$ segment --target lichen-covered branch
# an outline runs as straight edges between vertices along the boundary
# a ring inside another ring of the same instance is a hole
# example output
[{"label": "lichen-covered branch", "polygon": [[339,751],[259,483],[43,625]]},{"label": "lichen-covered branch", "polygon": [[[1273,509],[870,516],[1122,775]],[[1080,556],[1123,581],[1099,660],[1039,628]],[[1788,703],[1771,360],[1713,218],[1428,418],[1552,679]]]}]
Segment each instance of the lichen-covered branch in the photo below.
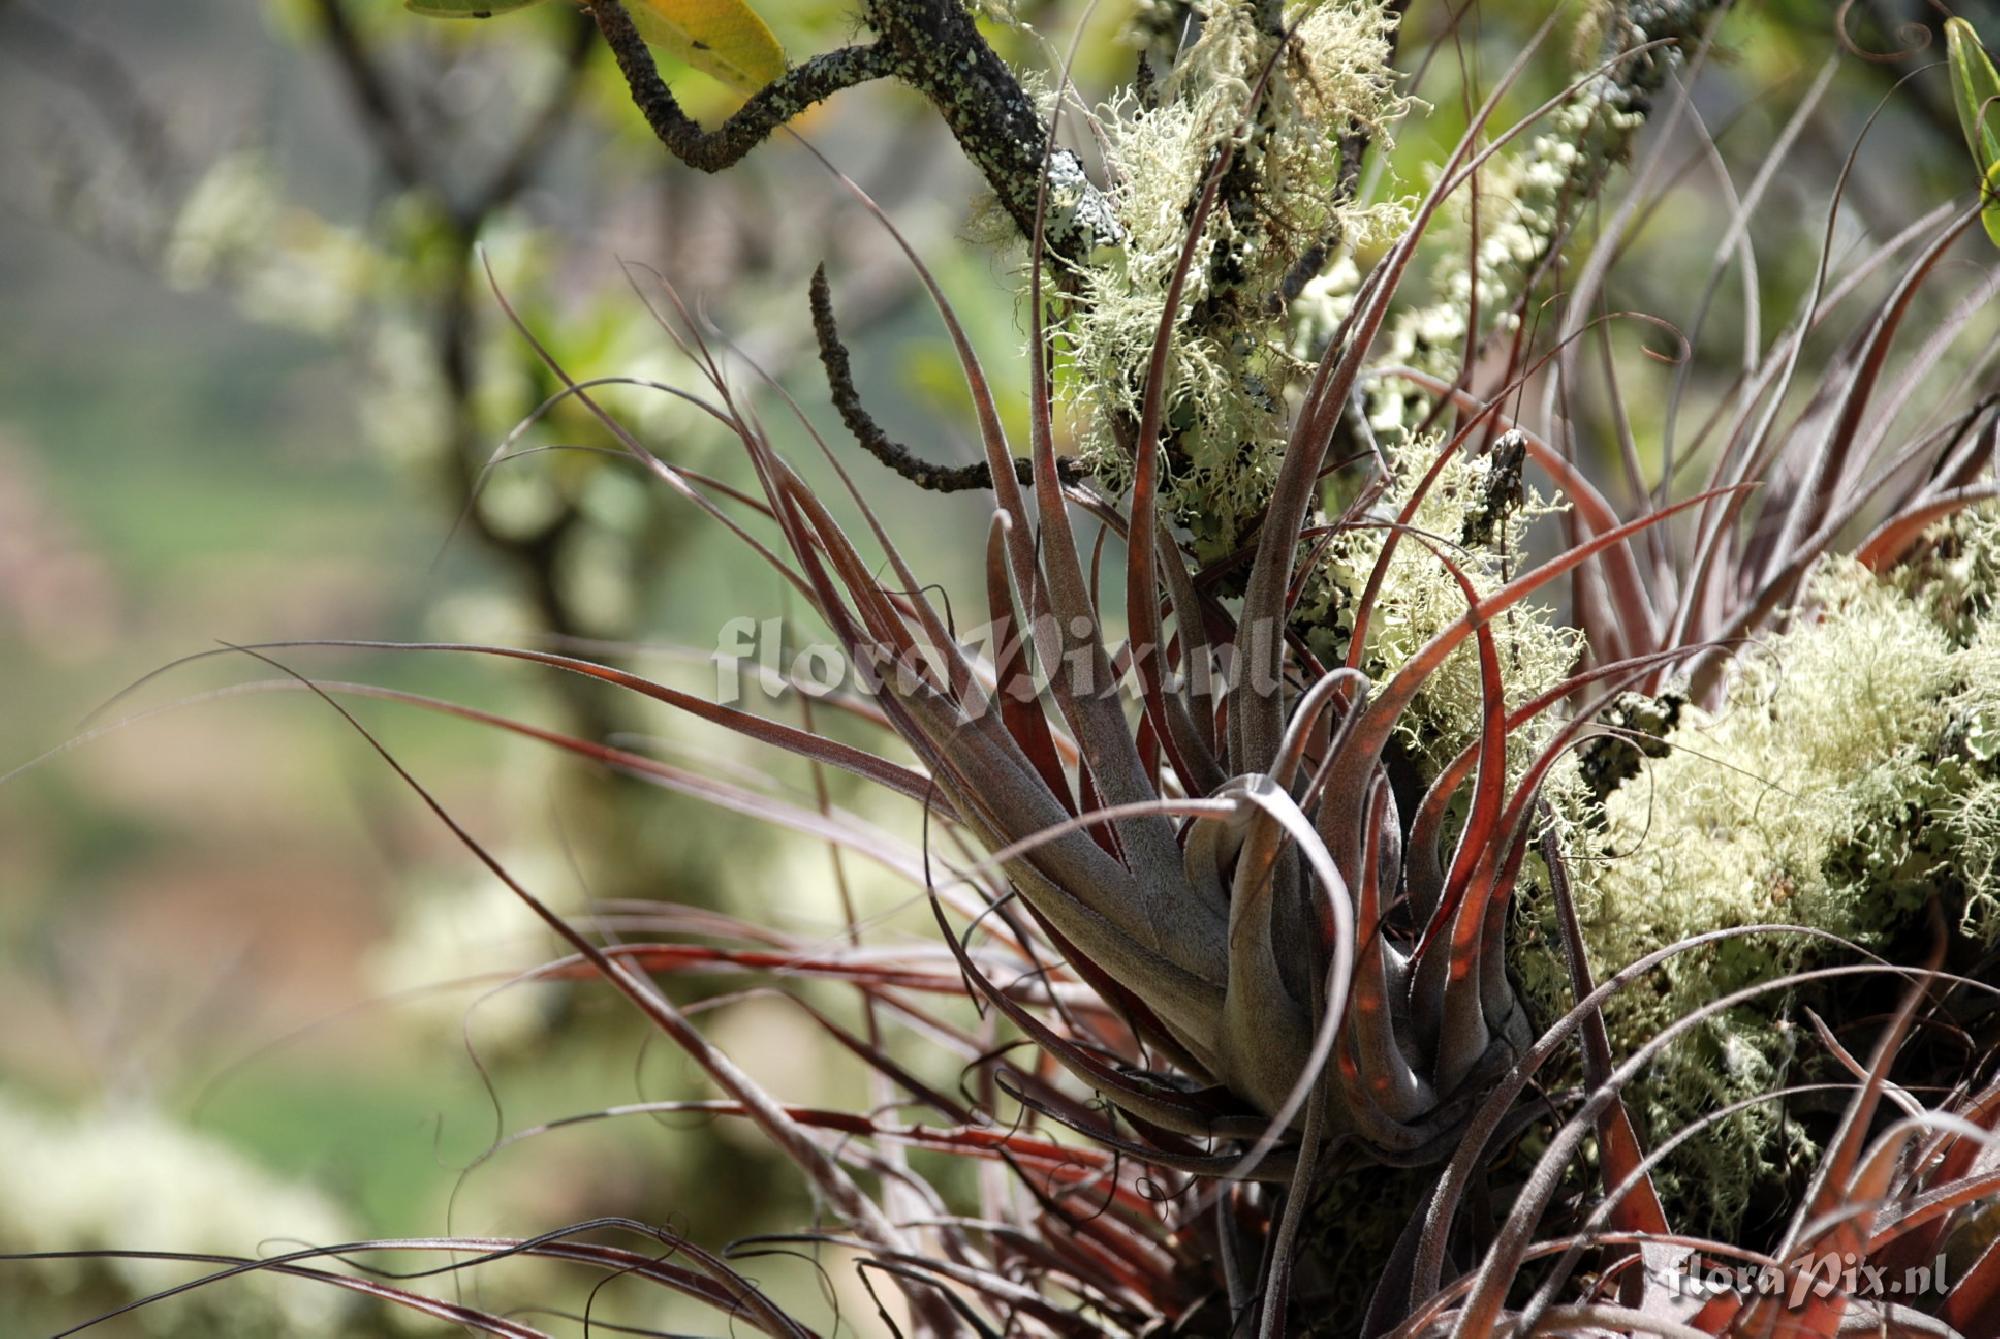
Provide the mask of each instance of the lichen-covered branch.
[{"label": "lichen-covered branch", "polygon": [[1650,110],[1651,97],[1662,87],[1676,59],[1684,57],[1725,0],[1628,0],[1617,9],[1618,22],[1605,34],[1605,56],[1660,41],[1674,41],[1675,47],[1642,51],[1613,69],[1609,78],[1616,91],[1614,97],[1621,110],[1637,112],[1642,116]]},{"label": "lichen-covered branch", "polygon": [[[639,108],[660,141],[680,162],[711,173],[733,166],[793,117],[842,89],[889,76],[922,93],[939,112],[969,161],[980,170],[1004,211],[1025,236],[1033,235],[1047,142],[1044,121],[1018,79],[980,33],[970,10],[956,0],[870,0],[862,17],[880,40],[812,57],[760,91],[715,131],[705,130],[682,110],[620,0],[596,0],[591,9]],[[1092,245],[1118,237],[1111,213],[1074,154],[1060,148],[1049,159],[1045,238],[1051,253],[1073,260],[1085,257]]]},{"label": "lichen-covered branch", "polygon": [[[1047,127],[1018,79],[980,33],[970,9],[957,0],[868,0],[864,19],[894,54],[896,78],[923,93],[939,113],[969,160],[980,170],[1001,206],[1025,237],[1033,235],[1047,142]],[[1058,255],[1081,256],[1098,237],[1116,237],[1108,209],[1101,208],[1074,155],[1059,150],[1050,164],[1050,205],[1044,227],[1048,247]]]}]

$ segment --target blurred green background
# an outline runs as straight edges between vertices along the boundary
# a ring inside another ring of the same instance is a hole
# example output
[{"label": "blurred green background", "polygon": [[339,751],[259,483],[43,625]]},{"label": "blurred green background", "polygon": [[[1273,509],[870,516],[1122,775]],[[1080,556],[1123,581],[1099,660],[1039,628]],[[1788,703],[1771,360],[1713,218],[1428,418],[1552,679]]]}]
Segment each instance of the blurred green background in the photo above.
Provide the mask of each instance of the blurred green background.
[{"label": "blurred green background", "polygon": [[[812,1210],[796,1179],[742,1130],[632,1117],[550,1134],[471,1167],[503,1132],[628,1101],[706,1094],[692,1070],[601,989],[525,984],[486,998],[497,978],[555,956],[553,944],[323,705],[295,692],[201,695],[271,676],[237,655],[177,668],[106,708],[125,684],[218,641],[355,638],[710,647],[726,618],[788,613],[780,585],[681,501],[606,454],[545,451],[497,466],[475,501],[481,466],[555,384],[506,324],[473,255],[476,244],[526,321],[575,374],[688,378],[644,306],[656,270],[795,394],[840,451],[804,318],[805,276],[827,260],[866,399],[891,430],[944,461],[973,458],[954,369],[903,263],[824,171],[783,140],[715,179],[668,165],[575,13],[560,4],[487,24],[424,24],[388,0],[99,0],[0,4],[0,771],[103,725],[137,717],[35,765],[0,789],[0,1251],[144,1247],[240,1252],[377,1235],[532,1233],[601,1214],[668,1223],[707,1243],[801,1224]],[[645,897],[740,913],[806,936],[833,934],[839,918],[825,852],[690,801],[610,780],[543,747],[405,706],[358,704],[398,757],[536,890],[573,914]],[[974,178],[915,95],[875,86],[842,94],[801,128],[883,202],[942,278],[1019,412],[1014,257],[966,241]],[[811,804],[808,772],[571,678],[475,657],[299,649],[282,658],[313,675],[388,685],[724,768],[755,765]],[[1819,63],[1840,53],[1828,5],[1773,0],[1732,19],[1698,105],[1756,160]],[[436,1332],[303,1284],[264,1280],[163,1302],[99,1332],[172,1335]],[[1882,232],[1965,186],[1938,71],[1896,104],[1854,189],[1855,214]],[[1812,278],[1798,232],[1896,68],[1849,58],[1771,218],[1765,299],[1775,307]],[[718,1008],[705,1025],[787,1100],[865,1106],[866,1086],[801,1013],[756,995]],[[1433,106],[1401,130],[1395,190],[1412,190],[1464,124],[1461,72],[1497,73],[1544,6],[1491,4],[1417,89]],[[191,1274],[185,1266],[0,1265],[0,1334],[40,1334]],[[1638,238],[1654,260],[1620,297],[1672,310],[1707,264],[1722,197],[1695,172]],[[923,495],[861,466],[876,502],[927,572],[968,592],[983,502]],[[748,485],[748,472],[695,411],[653,392],[607,388],[602,399],[664,456]],[[844,1265],[760,1262],[759,1276],[808,1315],[834,1290],[848,1328],[872,1333],[874,1309]],[[468,1299],[581,1307],[585,1281],[514,1265],[461,1283]],[[763,8],[794,59],[853,36],[847,5],[818,0]],[[1104,6],[1080,72],[1093,97],[1126,77],[1122,6]],[[715,1333],[715,1319],[612,1290],[598,1318]],[[511,440],[515,449],[612,443],[571,404]],[[631,663],[698,692],[714,685],[706,665],[635,651]],[[1451,7],[1418,0],[1403,61],[1414,69]],[[711,123],[734,104],[726,90],[681,71],[674,83]],[[1016,12],[1060,46],[1079,9],[1023,2]],[[1856,38],[1893,48],[1900,9],[1862,5]],[[796,460],[813,448],[769,397],[759,409]],[[912,815],[841,788],[838,798],[906,832]],[[1568,50],[1557,41],[1522,106],[1561,82]],[[994,30],[1024,64],[1051,63],[1032,32]],[[902,894],[862,879],[864,906],[885,912]],[[1636,403],[1665,389],[1659,371],[1634,375]]]},{"label": "blurred green background", "polygon": [[[455,523],[479,464],[552,387],[467,261],[476,241],[528,322],[581,375],[679,375],[620,262],[655,268],[815,403],[803,279],[821,258],[836,266],[853,330],[886,340],[860,370],[871,392],[935,379],[905,275],[797,147],[778,143],[718,181],[670,167],[627,110],[621,83],[593,46],[579,85],[564,86],[580,17],[558,6],[501,24],[426,24],[391,4],[0,6],[0,131],[7,163],[0,259],[7,323],[0,392],[0,769],[64,744],[127,682],[219,640],[350,637],[546,644],[549,633],[707,647],[732,613],[783,613],[779,590],[680,502],[603,456],[543,453],[497,468],[468,525]],[[807,1218],[803,1190],[743,1132],[638,1118],[548,1137],[459,1177],[502,1130],[644,1097],[707,1095],[688,1067],[602,992],[524,985],[473,1007],[496,981],[450,987],[456,977],[525,969],[556,955],[541,933],[323,705],[291,694],[176,703],[270,674],[238,658],[173,671],[100,719],[144,715],[8,782],[0,815],[0,1249],[273,1250],[282,1238],[539,1231],[592,1215],[627,1214],[714,1241]],[[607,779],[542,747],[406,708],[360,705],[400,758],[542,895],[575,913],[591,898],[651,897],[746,910],[774,891],[780,921],[809,934],[835,923],[824,853],[793,850],[750,821]],[[973,182],[906,99],[865,89],[811,122],[810,134],[879,192],[998,334],[1012,315],[980,255],[949,246]],[[300,669],[450,698],[597,738],[622,732],[726,765],[744,749],[537,669],[452,657],[293,651]],[[308,1284],[234,1284],[155,1306],[109,1333],[376,1333],[389,1319]],[[40,1334],[192,1273],[186,1267],[14,1266],[0,1280],[0,1333]],[[754,998],[710,1021],[749,1067],[799,1102],[842,1094],[803,1015]],[[654,393],[603,396],[667,456],[749,481],[695,414]],[[362,112],[336,42],[358,45],[428,153],[420,181],[403,178]],[[771,15],[792,51],[834,44],[846,23],[831,3]],[[533,136],[546,135],[509,196],[469,224],[453,219]],[[568,407],[516,445],[607,444],[604,432]],[[585,1286],[519,1269],[527,1296],[578,1306]],[[734,104],[726,90],[687,76],[690,106],[711,118]],[[819,1306],[814,1271],[775,1269],[774,1285]],[[655,659],[646,668],[706,692],[713,673]],[[455,320],[468,384],[454,393],[443,326]],[[915,530],[942,535],[968,503],[926,509]],[[624,1319],[673,1322],[648,1300]],[[836,1270],[849,1312],[867,1299]]]}]

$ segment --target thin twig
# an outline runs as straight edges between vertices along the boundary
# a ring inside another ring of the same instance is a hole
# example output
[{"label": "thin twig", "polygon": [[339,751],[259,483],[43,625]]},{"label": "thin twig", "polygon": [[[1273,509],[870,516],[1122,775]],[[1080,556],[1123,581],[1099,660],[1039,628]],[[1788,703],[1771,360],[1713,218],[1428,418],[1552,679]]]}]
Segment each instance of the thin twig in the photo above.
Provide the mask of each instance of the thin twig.
[{"label": "thin twig", "polygon": [[733,166],[789,120],[837,91],[892,74],[894,61],[884,45],[851,46],[812,57],[763,88],[714,131],[706,131],[684,111],[660,75],[651,54],[620,0],[596,0],[590,10],[629,87],[631,96],[659,140],[681,162],[710,174]]},{"label": "thin twig", "polygon": [[[924,461],[904,445],[891,439],[863,406],[853,380],[849,352],[839,338],[824,265],[817,267],[808,292],[814,330],[835,408],[861,447],[899,476],[928,491],[944,493],[992,488],[992,474],[985,461],[961,467],[943,467]],[[1057,459],[1058,478],[1067,485],[1089,475],[1072,457]],[[1028,457],[1015,457],[1015,475],[1024,486],[1032,484],[1034,463]]]}]

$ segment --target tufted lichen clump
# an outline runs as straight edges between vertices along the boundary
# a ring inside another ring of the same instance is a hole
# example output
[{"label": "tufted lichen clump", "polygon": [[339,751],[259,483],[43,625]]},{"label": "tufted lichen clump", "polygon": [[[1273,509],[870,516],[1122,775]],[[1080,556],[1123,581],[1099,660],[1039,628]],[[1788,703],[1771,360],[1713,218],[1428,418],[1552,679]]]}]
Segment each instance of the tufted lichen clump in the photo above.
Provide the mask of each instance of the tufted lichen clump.
[{"label": "tufted lichen clump", "polygon": [[[1993,602],[2000,580],[2000,509],[1989,506],[1944,523],[1927,536],[1918,559],[1881,578],[1846,557],[1826,561],[1794,626],[1738,661],[1718,709],[1684,708],[1662,751],[1604,800],[1601,813],[1571,826],[1588,849],[1576,863],[1575,892],[1583,936],[1598,979],[1654,950],[1713,929],[1762,923],[1805,925],[1877,951],[1905,932],[1924,935],[1921,912],[1934,894],[1965,937],[1990,944],[2000,932],[2000,629]],[[1717,1017],[1664,1055],[1648,1078],[1645,1109],[1657,1139],[1726,1104],[1775,1087],[1797,1036],[1785,994]],[[1773,933],[1675,956],[1616,995],[1606,1008],[1615,1050],[1627,1054],[1679,1018],[1720,996],[1830,958],[1826,942]],[[1718,1125],[1671,1168],[1662,1188],[1731,1221],[1798,1131],[1766,1103]],[[1529,971],[1529,986],[1554,1013],[1567,1006],[1566,984],[1557,971]]]},{"label": "tufted lichen clump", "polygon": [[1078,389],[1082,457],[1114,488],[1126,481],[1130,453],[1120,442],[1138,421],[1148,358],[1196,203],[1224,145],[1234,143],[1234,155],[1200,239],[1177,313],[1166,392],[1166,505],[1193,533],[1202,560],[1225,556],[1240,543],[1268,496],[1287,427],[1285,393],[1311,367],[1286,349],[1283,294],[1395,232],[1405,217],[1400,205],[1357,202],[1351,178],[1362,143],[1384,143],[1388,124],[1402,110],[1390,62],[1395,16],[1381,0],[1324,0],[1286,8],[1290,40],[1264,25],[1266,6],[1241,0],[1213,0],[1195,7],[1200,31],[1147,99],[1128,90],[1101,111],[1104,154],[1122,246],[1080,274],[1077,306],[1066,333],[1068,363]]},{"label": "tufted lichen clump", "polygon": [[[1533,523],[1564,508],[1531,485],[1522,485],[1519,498],[1476,542],[1465,532],[1469,518],[1482,512],[1492,474],[1507,467],[1500,452],[1470,455],[1454,450],[1408,522],[1416,534],[1428,537],[1484,598],[1520,570],[1519,547]],[[1359,667],[1375,682],[1384,682],[1467,611],[1467,596],[1434,550],[1407,533],[1397,546],[1374,599]],[[1397,727],[1397,738],[1429,777],[1480,735],[1483,700],[1476,648],[1468,641],[1428,675]],[[1508,707],[1519,707],[1572,674],[1584,651],[1581,633],[1560,624],[1549,607],[1530,601],[1514,607],[1492,625]],[[1373,525],[1343,530],[1331,544],[1324,568],[1329,576],[1325,607],[1315,611],[1302,602],[1299,622],[1320,629],[1309,639],[1323,658],[1347,653],[1349,610],[1363,594],[1390,531]],[[1437,438],[1421,438],[1400,452],[1393,464],[1394,480],[1373,513],[1385,519],[1398,515],[1440,447]],[[1508,735],[1510,770],[1517,777],[1558,724],[1546,713]]]}]

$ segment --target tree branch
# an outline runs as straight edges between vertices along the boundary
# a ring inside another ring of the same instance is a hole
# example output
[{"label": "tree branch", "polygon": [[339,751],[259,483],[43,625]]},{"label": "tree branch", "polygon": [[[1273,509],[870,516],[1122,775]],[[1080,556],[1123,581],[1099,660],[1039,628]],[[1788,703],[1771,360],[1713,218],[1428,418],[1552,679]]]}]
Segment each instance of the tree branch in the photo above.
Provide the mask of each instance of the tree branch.
[{"label": "tree branch", "polygon": [[315,6],[323,36],[378,155],[398,187],[408,191],[422,187],[431,177],[421,137],[413,131],[389,82],[377,66],[352,21],[343,0],[316,0]]},{"label": "tree branch", "polygon": [[762,89],[714,131],[707,131],[685,113],[660,75],[651,54],[619,0],[594,0],[590,10],[628,85],[633,100],[662,144],[681,162],[710,174],[731,167],[793,117],[837,91],[892,74],[894,61],[881,44],[847,47],[811,58]]},{"label": "tree branch", "polygon": [[[1023,236],[1033,236],[1048,134],[1039,113],[1011,70],[980,34],[972,14],[960,0],[868,0],[863,16],[880,40],[812,57],[757,93],[717,130],[707,131],[682,111],[620,0],[593,0],[591,11],[628,84],[633,100],[665,147],[679,160],[706,173],[731,167],[791,118],[840,89],[890,76],[924,94],[942,116],[962,150],[982,174]],[[1072,152],[1058,148],[1050,160],[1044,237],[1052,254],[1074,261],[1083,259],[1096,244],[1119,240],[1114,216]]]},{"label": "tree branch", "polygon": [[[980,171],[1023,236],[1033,236],[1048,128],[1012,71],[980,34],[970,8],[959,0],[867,0],[863,16],[895,55],[894,76],[922,93],[939,112],[964,153]],[[1073,154],[1059,149],[1050,166],[1050,187],[1044,235],[1052,252],[1073,259],[1087,254],[1100,212],[1084,208],[1096,197]]]}]

